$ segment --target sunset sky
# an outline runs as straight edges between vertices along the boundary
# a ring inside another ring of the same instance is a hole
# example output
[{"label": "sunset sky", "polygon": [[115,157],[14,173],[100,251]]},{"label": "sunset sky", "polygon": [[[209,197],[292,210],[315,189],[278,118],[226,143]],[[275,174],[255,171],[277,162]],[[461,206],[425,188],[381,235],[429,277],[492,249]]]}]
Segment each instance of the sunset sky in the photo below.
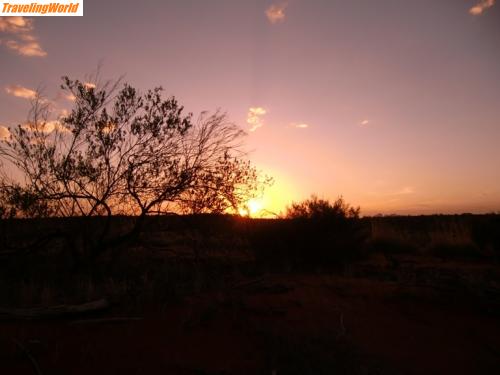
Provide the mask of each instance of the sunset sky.
[{"label": "sunset sky", "polygon": [[341,194],[350,203],[361,206],[362,214],[393,213],[405,214],[500,211],[500,1],[490,0],[290,0],[285,2],[228,0],[138,1],[84,0],[84,17],[36,17],[29,19],[0,17],[0,138],[5,128],[25,121],[32,91],[42,87],[53,102],[56,113],[72,105],[58,90],[62,74],[81,79],[101,62],[103,78],[117,78],[124,74],[126,81],[141,89],[163,86],[193,113],[220,108],[228,112],[230,119],[249,132],[246,143],[250,158],[258,168],[274,177],[276,183],[258,204],[276,213],[292,200],[303,199],[314,193],[321,197],[334,199]]}]

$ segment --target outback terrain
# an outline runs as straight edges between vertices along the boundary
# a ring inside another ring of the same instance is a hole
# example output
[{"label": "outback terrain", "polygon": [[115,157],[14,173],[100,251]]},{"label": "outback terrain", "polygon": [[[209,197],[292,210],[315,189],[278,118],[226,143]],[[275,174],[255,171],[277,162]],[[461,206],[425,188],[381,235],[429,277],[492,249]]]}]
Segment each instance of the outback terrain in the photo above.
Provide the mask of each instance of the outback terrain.
[{"label": "outback terrain", "polygon": [[[256,220],[226,216],[172,217],[151,218],[139,241],[114,249],[89,263],[68,250],[66,240],[54,239],[36,249],[32,248],[14,255],[10,243],[26,243],[51,229],[81,230],[81,223],[55,219],[2,222],[3,238],[0,290],[0,372],[4,374],[86,374],[90,373],[155,374],[492,374],[500,367],[500,270],[498,262],[499,217],[494,215],[478,216],[450,216],[365,218],[357,220],[353,229],[337,231],[334,224],[288,220]],[[115,218],[114,225],[118,229],[127,225],[129,218]],[[94,218],[87,231],[100,224]]]}]

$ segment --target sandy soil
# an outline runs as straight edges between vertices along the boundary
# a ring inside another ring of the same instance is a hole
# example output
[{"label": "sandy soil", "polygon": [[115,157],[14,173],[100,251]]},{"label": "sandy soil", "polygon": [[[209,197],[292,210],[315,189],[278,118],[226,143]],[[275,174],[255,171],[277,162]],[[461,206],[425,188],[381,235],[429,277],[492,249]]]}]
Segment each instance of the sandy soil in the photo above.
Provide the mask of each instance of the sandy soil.
[{"label": "sandy soil", "polygon": [[[442,297],[441,292],[428,287],[406,286],[397,282],[326,275],[287,275],[281,274],[240,281],[224,291],[196,295],[176,304],[160,306],[144,306],[141,312],[123,305],[113,306],[107,313],[70,319],[45,321],[0,321],[0,374],[35,374],[37,365],[42,374],[285,374],[289,373],[430,374],[491,374],[500,368],[500,321],[498,313],[484,306]],[[138,317],[138,320],[105,322],[94,320],[119,316]]]}]

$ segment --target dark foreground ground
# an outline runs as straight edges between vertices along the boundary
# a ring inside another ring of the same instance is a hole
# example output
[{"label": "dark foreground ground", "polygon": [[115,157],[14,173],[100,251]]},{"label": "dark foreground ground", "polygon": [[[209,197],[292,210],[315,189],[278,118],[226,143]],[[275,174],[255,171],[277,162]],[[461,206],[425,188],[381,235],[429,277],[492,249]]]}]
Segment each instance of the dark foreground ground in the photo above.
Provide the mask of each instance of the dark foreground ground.
[{"label": "dark foreground ground", "polygon": [[154,229],[142,245],[128,249],[117,259],[102,261],[99,272],[73,270],[53,272],[62,267],[50,255],[2,261],[1,308],[21,307],[25,308],[75,304],[106,298],[111,307],[99,311],[56,318],[21,319],[0,313],[0,374],[341,374],[495,374],[500,367],[500,268],[495,257],[490,256],[480,249],[481,256],[471,257],[460,243],[460,256],[450,257],[451,246],[445,247],[446,257],[441,252],[409,251],[399,239],[389,252],[380,251],[380,244],[369,248],[364,255],[334,268],[314,267],[299,269],[288,261],[278,267],[274,258],[270,265],[258,259],[245,241],[233,238],[228,242],[212,234],[199,237],[196,243],[186,242],[185,233],[177,236]]}]

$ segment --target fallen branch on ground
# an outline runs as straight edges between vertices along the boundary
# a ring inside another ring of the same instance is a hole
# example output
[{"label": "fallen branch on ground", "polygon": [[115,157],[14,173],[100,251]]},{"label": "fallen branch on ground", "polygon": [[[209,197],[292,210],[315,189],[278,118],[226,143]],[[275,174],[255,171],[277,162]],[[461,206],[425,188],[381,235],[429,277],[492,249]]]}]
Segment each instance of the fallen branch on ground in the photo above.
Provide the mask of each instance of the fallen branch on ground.
[{"label": "fallen branch on ground", "polygon": [[95,324],[104,323],[125,323],[133,321],[140,321],[144,319],[141,317],[110,317],[112,318],[91,319],[84,319],[73,321],[69,324],[80,324],[97,323]]},{"label": "fallen branch on ground", "polygon": [[236,289],[259,283],[269,278],[269,275],[264,275],[264,276],[246,281],[239,282],[233,285],[232,286],[233,289]]},{"label": "fallen branch on ground", "polygon": [[29,319],[52,318],[62,317],[76,315],[85,313],[101,311],[107,309],[111,304],[105,299],[98,300],[78,305],[62,305],[49,307],[29,308],[0,308],[0,318],[9,319]]}]

